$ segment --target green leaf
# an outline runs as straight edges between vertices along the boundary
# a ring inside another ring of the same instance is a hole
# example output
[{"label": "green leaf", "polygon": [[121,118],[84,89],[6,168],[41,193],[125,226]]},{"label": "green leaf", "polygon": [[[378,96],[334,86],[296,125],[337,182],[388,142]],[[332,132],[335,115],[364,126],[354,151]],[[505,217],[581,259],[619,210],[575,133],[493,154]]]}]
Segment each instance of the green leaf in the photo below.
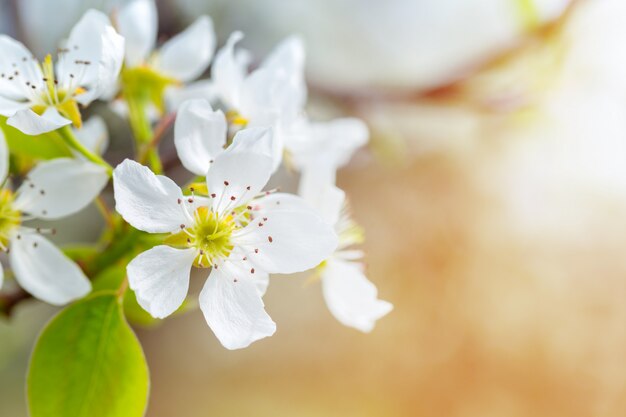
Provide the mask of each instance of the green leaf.
[{"label": "green leaf", "polygon": [[149,382],[147,365],[139,342],[123,317],[121,306],[115,292],[95,294],[66,308],[50,321],[41,334],[32,355],[27,380],[28,403],[31,417],[140,417],[144,415],[147,402]]},{"label": "green leaf", "polygon": [[71,157],[72,154],[70,150],[56,132],[51,132],[46,134],[33,136],[27,135],[15,128],[6,124],[6,117],[0,116],[0,127],[4,132],[8,146],[12,154],[21,157],[40,159],[49,159],[61,157]]},{"label": "green leaf", "polygon": [[[138,304],[135,294],[132,290],[127,289],[124,295],[123,306],[125,316],[131,324],[146,327],[154,326],[159,324],[161,320],[154,318]],[[94,291],[112,289],[118,289],[126,276],[126,269],[125,265],[116,265],[108,268],[96,276],[92,283]]]},{"label": "green leaf", "polygon": [[[139,305],[135,292],[128,288],[124,295],[123,306],[124,314],[127,319],[133,326],[150,327],[158,326],[163,321],[153,317]],[[92,282],[93,287],[93,291],[117,290],[126,276],[126,264],[120,264],[109,267],[97,275]],[[181,306],[174,312],[173,316],[181,315],[193,309],[193,304],[185,300]]]}]

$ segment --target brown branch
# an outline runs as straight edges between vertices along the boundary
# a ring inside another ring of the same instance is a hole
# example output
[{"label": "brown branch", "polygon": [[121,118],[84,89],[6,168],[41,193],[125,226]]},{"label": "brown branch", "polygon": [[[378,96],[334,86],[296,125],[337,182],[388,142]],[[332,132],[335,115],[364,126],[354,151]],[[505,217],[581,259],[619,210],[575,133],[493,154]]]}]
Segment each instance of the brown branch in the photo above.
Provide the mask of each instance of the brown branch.
[{"label": "brown branch", "polygon": [[9,294],[0,294],[0,314],[10,317],[14,308],[22,301],[32,298],[30,294],[19,288],[15,293]]},{"label": "brown branch", "polygon": [[146,161],[149,151],[156,148],[176,119],[176,113],[172,112],[163,117],[156,126],[151,141],[144,146],[138,158],[138,162],[143,163]]}]

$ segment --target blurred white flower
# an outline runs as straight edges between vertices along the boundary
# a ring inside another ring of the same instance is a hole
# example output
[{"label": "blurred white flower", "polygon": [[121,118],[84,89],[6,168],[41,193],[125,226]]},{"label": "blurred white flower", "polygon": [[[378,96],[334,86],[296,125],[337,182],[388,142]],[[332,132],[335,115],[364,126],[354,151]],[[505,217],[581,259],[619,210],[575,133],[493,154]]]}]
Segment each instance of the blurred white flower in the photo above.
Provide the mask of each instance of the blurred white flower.
[{"label": "blurred white flower", "polygon": [[[51,304],[61,305],[86,295],[91,289],[91,284],[79,267],[42,235],[43,230],[23,226],[22,222],[34,219],[50,220],[65,217],[81,210],[97,196],[108,181],[108,174],[103,167],[86,161],[63,158],[53,160],[41,163],[28,173],[20,187],[14,193],[6,185],[0,192],[0,247],[9,254],[9,262],[19,285],[35,297]],[[4,136],[0,131],[0,183],[6,183],[8,170],[8,151]]]},{"label": "blurred white flower", "polygon": [[211,19],[207,16],[201,16],[185,30],[167,41],[155,51],[158,29],[157,9],[154,0],[133,0],[122,7],[119,11],[117,18],[119,31],[126,40],[125,65],[130,68],[140,66],[149,66],[155,71],[163,75],[183,82],[187,82],[197,78],[204,72],[210,63],[215,47],[215,36]]},{"label": "blurred white flower", "polygon": [[90,9],[74,27],[65,46],[59,50],[58,60],[56,70],[49,54],[40,65],[31,53],[19,42],[5,35],[0,35],[0,53],[4,57],[0,64],[0,114],[9,118],[6,123],[30,135],[45,133],[73,123],[77,127],[81,127],[81,115],[78,105],[87,105],[107,92],[116,82],[122,64],[124,45],[124,39],[116,33],[105,14]]},{"label": "blurred white flower", "polygon": [[[269,273],[293,273],[314,267],[331,253],[337,245],[336,236],[332,229],[299,198],[282,194],[272,194],[258,198],[271,174],[272,160],[266,155],[240,147],[232,147],[216,156],[206,178],[207,196],[184,196],[181,189],[167,177],[154,175],[150,170],[128,159],[116,168],[113,174],[116,208],[124,219],[136,228],[151,233],[173,233],[165,241],[166,245],[157,246],[141,254],[131,261],[127,269],[130,286],[135,291],[140,305],[155,317],[163,318],[174,312],[183,302],[187,294],[191,267],[213,268],[200,296],[200,306],[208,324],[222,344],[229,349],[243,348],[255,341],[273,334],[276,326],[264,309],[262,297]],[[286,198],[295,199],[298,203],[278,207]]]},{"label": "blurred white flower", "polygon": [[316,194],[311,196],[310,202],[319,210],[325,220],[334,227],[339,237],[339,244],[335,252],[317,268],[321,278],[324,299],[330,311],[337,320],[347,326],[355,328],[363,332],[368,332],[372,330],[376,321],[390,312],[394,308],[391,303],[377,298],[377,289],[367,278],[363,273],[364,266],[360,261],[363,256],[363,251],[351,249],[353,245],[362,243],[363,239],[362,229],[350,218],[345,200],[345,192],[330,184],[325,187],[320,188]]},{"label": "blurred white flower", "polygon": [[[157,7],[153,0],[132,0],[121,8],[117,16],[117,24],[120,32],[126,40],[125,65],[122,75],[125,92],[150,97],[152,102],[161,111],[163,107],[163,99],[167,91],[171,103],[177,103],[177,97],[189,94],[183,87],[181,92],[169,90],[181,90],[182,84],[196,79],[208,68],[214,53],[216,40],[211,19],[205,15],[199,17],[187,29],[168,40],[159,48],[155,50],[158,31]],[[194,86],[190,91],[195,95],[194,90],[198,86]]]},{"label": "blurred white flower", "polygon": [[213,90],[217,98],[227,110],[226,115],[230,123],[235,126],[256,127],[272,127],[274,135],[273,164],[274,170],[280,165],[286,133],[302,114],[307,96],[306,85],[304,81],[304,45],[299,37],[290,37],[282,41],[255,70],[248,74],[247,69],[249,59],[246,53],[236,53],[234,47],[243,37],[242,32],[235,32],[229,38],[227,42],[217,54],[212,69]]}]

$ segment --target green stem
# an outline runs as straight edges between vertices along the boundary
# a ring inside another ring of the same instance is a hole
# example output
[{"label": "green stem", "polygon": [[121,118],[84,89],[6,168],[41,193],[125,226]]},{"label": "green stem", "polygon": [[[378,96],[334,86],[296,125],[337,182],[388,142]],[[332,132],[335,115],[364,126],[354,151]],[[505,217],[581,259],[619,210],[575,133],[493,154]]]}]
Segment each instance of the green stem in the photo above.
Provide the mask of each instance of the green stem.
[{"label": "green stem", "polygon": [[131,127],[135,140],[137,148],[138,162],[143,163],[148,162],[151,168],[155,173],[160,174],[163,170],[161,162],[156,146],[152,146],[154,134],[151,124],[146,111],[146,107],[141,100],[135,99],[130,95],[127,95],[126,98],[129,110],[129,119]]},{"label": "green stem", "polygon": [[72,130],[69,126],[65,126],[57,130],[60,136],[68,146],[78,152],[92,162],[105,168],[109,176],[112,174],[113,168],[104,160],[99,156],[93,153],[88,149],[77,139]]}]

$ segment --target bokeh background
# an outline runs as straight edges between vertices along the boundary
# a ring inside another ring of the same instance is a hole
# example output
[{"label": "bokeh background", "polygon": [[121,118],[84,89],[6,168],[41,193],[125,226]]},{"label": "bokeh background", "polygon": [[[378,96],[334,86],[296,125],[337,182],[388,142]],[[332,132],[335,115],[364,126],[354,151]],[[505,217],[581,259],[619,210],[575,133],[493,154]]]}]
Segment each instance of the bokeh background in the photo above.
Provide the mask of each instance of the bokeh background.
[{"label": "bokeh background", "polygon": [[[275,276],[266,298],[267,309],[279,326],[276,335],[239,352],[222,349],[198,311],[167,320],[154,329],[137,329],[149,361],[152,386],[148,417],[264,416],[333,417],[520,417],[524,416],[619,417],[626,415],[626,22],[626,3],[622,0],[212,0],[159,1],[161,31],[164,38],[180,30],[202,12],[212,15],[221,41],[235,28],[247,33],[243,44],[260,58],[283,36],[297,32],[305,38],[311,101],[309,112],[321,120],[346,114],[364,118],[371,128],[371,143],[338,176],[339,185],[348,192],[356,219],[365,227],[368,275],[378,286],[380,296],[396,306],[368,335],[340,326],[326,310],[318,284],[307,284],[306,276]],[[35,335],[55,310],[34,301],[21,304],[11,319],[0,319],[0,416],[25,417],[24,373]],[[0,0],[0,31],[20,37],[39,55],[49,52],[88,6],[114,10],[114,1]],[[61,229],[61,241],[90,240],[101,226],[90,208]],[[111,159],[120,158],[127,140],[121,121],[110,118],[113,143]],[[283,182],[295,184],[294,174],[281,173]],[[196,277],[193,283],[197,292],[204,277]]]}]

